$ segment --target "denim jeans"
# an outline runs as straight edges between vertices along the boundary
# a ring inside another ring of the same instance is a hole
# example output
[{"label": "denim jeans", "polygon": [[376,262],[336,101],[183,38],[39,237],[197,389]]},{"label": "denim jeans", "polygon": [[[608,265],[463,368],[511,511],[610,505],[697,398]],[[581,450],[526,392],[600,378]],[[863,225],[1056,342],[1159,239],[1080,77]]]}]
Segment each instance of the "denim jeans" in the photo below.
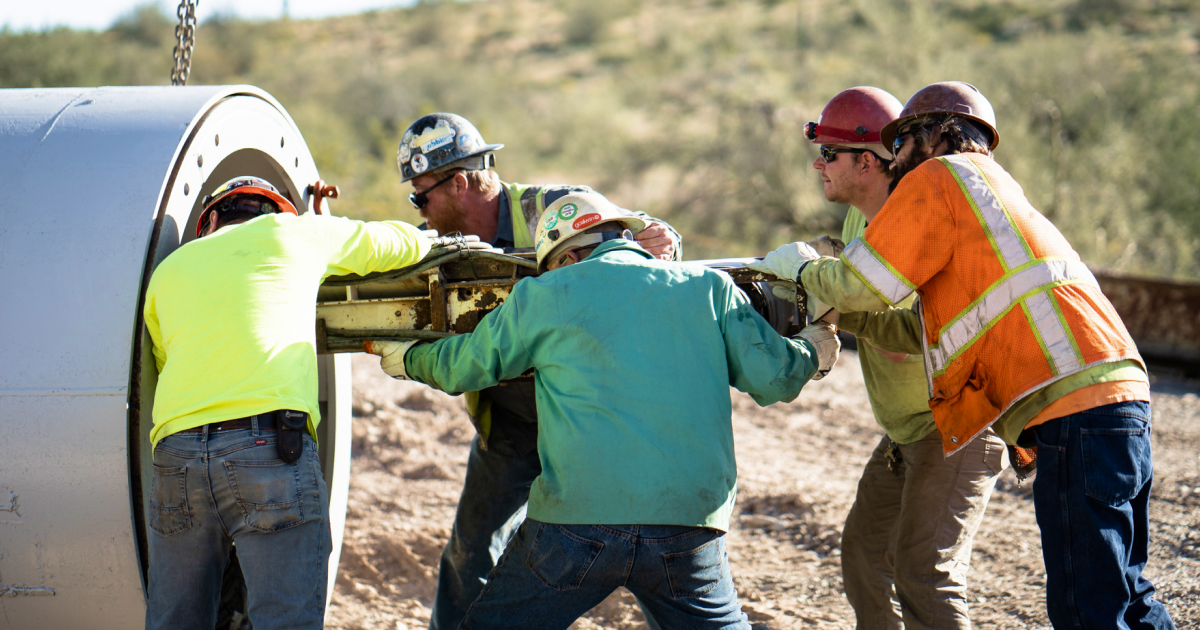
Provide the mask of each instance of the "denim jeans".
[{"label": "denim jeans", "polygon": [[990,430],[948,458],[944,455],[940,431],[935,430],[921,440],[893,447],[899,452],[899,460],[891,471],[885,454],[892,441],[885,436],[869,458],[859,483],[855,502],[847,518],[843,532],[841,561],[846,595],[855,612],[857,629],[951,630],[971,628],[967,598],[967,579],[973,542],[996,482],[1005,467],[1005,443]]},{"label": "denim jeans", "polygon": [[724,533],[711,528],[653,525],[561,525],[526,519],[493,571],[478,599],[471,605],[461,628],[467,630],[502,628],[551,630],[568,628],[572,622],[598,604],[619,587],[625,586],[663,628],[726,629],[749,630],[749,623],[738,602],[728,564]]},{"label": "denim jeans", "polygon": [[248,614],[255,630],[322,628],[331,540],[327,513],[328,498],[316,446],[307,435],[300,460],[288,465],[277,457],[275,431],[239,430],[209,434],[206,427],[203,433],[174,434],[163,439],[155,448],[151,494],[147,512],[149,561],[147,630],[211,630],[215,625],[223,573],[234,543],[247,586]]},{"label": "denim jeans", "polygon": [[1043,554],[1047,573],[1047,610],[1053,627],[1061,629],[1105,629],[1176,628],[1164,606],[1153,598],[1155,587],[1141,574],[1147,562],[1149,529],[1148,508],[1153,472],[1150,441],[1151,415],[1149,403],[1135,401],[1102,406],[1044,423],[1032,429],[1038,448],[1037,474],[1033,485],[1036,516],[1042,537]]},{"label": "denim jeans", "polygon": [[458,628],[468,608],[482,590],[487,578],[517,529],[524,520],[531,485],[542,470],[536,447],[536,425],[520,426],[520,421],[495,418],[488,450],[482,450],[477,436],[470,447],[465,483],[459,501],[449,540],[442,554],[438,576],[438,583],[429,626],[431,630],[454,630]]}]

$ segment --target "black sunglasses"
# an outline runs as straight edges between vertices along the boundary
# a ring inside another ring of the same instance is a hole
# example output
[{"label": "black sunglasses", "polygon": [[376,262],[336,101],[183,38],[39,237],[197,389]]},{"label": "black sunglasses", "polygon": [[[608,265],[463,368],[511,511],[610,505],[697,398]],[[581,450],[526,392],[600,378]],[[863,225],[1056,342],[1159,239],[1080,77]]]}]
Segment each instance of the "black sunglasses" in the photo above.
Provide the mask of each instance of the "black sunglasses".
[{"label": "black sunglasses", "polygon": [[427,193],[444,183],[454,178],[460,171],[455,171],[448,176],[442,179],[433,185],[418,193],[410,193],[408,199],[413,206],[419,210],[424,208],[428,202]]},{"label": "black sunglasses", "polygon": [[819,148],[821,159],[826,163],[832,163],[836,158],[838,153],[864,153],[870,150],[866,149],[857,149],[834,147],[825,145],[821,145]]},{"label": "black sunglasses", "polygon": [[892,144],[892,155],[897,156],[905,143],[904,137],[912,135],[916,131],[917,127],[915,126],[897,134],[894,138]]}]

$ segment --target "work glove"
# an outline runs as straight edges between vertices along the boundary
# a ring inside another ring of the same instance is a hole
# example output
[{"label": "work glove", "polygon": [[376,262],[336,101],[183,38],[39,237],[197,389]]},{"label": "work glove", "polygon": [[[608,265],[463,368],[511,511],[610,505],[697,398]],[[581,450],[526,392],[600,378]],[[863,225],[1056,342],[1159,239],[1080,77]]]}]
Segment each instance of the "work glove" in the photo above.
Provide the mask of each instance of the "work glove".
[{"label": "work glove", "polygon": [[394,341],[367,340],[363,342],[364,350],[369,353],[381,356],[381,368],[389,375],[400,380],[410,380],[405,368],[405,356],[411,348],[421,342],[420,340]]},{"label": "work glove", "polygon": [[796,338],[806,340],[815,348],[818,361],[818,370],[811,380],[820,380],[831,371],[837,361],[840,350],[840,341],[837,336],[835,326],[827,322],[815,322],[801,330]]},{"label": "work glove", "polygon": [[[837,257],[845,247],[842,241],[828,236],[822,236],[806,243],[800,242],[785,245],[768,254],[762,261],[748,264],[747,268],[777,276],[781,280],[768,282],[775,296],[793,303],[797,303],[797,291],[798,275],[803,264],[821,257]],[[810,296],[808,310],[815,320],[832,310],[829,306],[813,301]]]}]

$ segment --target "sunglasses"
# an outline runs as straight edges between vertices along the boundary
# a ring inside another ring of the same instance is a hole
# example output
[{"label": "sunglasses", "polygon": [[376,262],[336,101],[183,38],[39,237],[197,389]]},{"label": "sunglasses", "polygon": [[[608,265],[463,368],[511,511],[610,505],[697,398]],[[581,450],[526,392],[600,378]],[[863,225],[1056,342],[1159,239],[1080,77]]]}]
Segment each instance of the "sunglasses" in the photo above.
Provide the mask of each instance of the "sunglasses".
[{"label": "sunglasses", "polygon": [[255,196],[244,195],[242,196],[236,196],[222,200],[221,204],[217,207],[217,211],[226,212],[234,211],[255,212],[260,214],[273,213],[279,213],[280,210],[276,204],[269,200]]},{"label": "sunglasses", "polygon": [[825,145],[821,145],[819,148],[821,159],[826,163],[830,163],[837,159],[837,153],[864,153],[870,150],[866,149],[857,149],[834,147]]},{"label": "sunglasses", "polygon": [[416,209],[421,210],[428,204],[428,192],[436,188],[442,184],[452,179],[457,175],[459,171],[455,171],[448,176],[422,191],[418,193],[410,193],[408,199]]},{"label": "sunglasses", "polygon": [[893,156],[897,156],[904,145],[906,136],[911,136],[916,131],[917,127],[913,127],[897,134],[894,138],[892,144],[892,152]]}]

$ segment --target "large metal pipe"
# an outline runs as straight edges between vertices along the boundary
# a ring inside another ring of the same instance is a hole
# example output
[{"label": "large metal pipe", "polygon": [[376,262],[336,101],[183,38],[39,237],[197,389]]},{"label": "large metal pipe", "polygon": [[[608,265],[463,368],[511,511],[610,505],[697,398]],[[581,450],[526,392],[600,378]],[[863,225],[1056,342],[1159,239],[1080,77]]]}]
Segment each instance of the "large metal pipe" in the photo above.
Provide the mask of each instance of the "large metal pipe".
[{"label": "large metal pipe", "polygon": [[[306,183],[318,181],[317,169],[298,129],[280,104],[262,90],[247,86],[0,90],[0,325],[0,565],[0,626],[16,630],[54,628],[130,629],[143,626],[145,552],[144,501],[149,486],[151,409],[157,374],[140,314],[145,287],[155,266],[192,235],[201,198],[224,181],[242,173],[266,178],[291,197],[302,212],[313,210]],[[351,379],[348,355],[320,357],[322,415],[321,460],[330,489],[334,550],[329,562],[331,593],[339,556],[349,470]]]}]

